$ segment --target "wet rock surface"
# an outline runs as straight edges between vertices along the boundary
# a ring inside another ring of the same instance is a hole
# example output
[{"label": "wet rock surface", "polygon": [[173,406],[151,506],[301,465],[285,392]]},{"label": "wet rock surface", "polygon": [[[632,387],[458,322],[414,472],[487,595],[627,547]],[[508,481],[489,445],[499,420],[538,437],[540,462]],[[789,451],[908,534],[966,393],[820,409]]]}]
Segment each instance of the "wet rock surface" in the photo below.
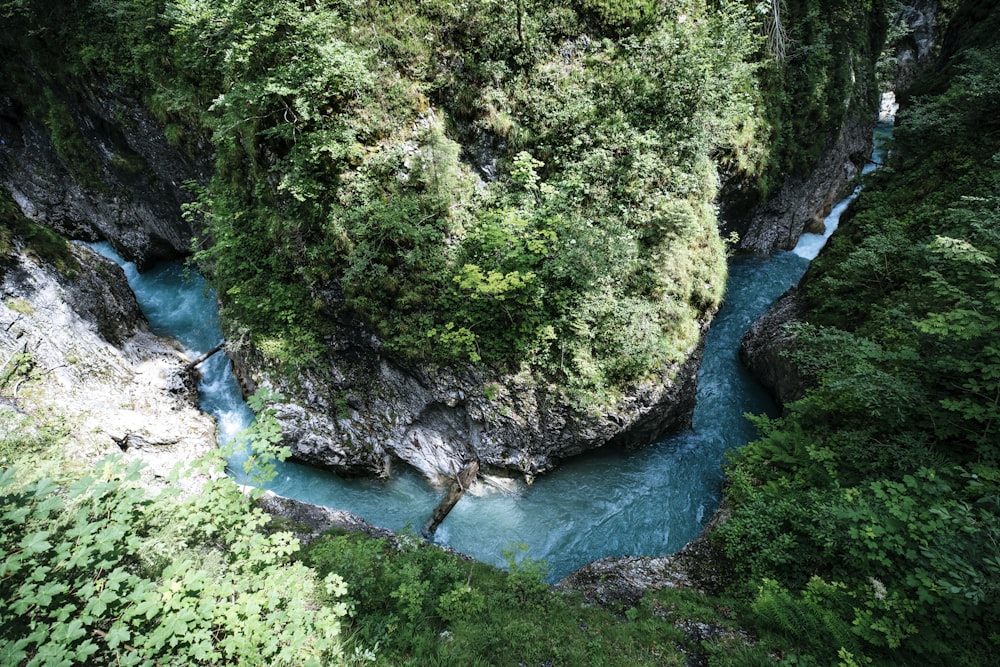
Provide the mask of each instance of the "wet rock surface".
[{"label": "wet rock surface", "polygon": [[277,495],[268,491],[255,502],[259,507],[272,516],[281,520],[286,528],[292,531],[301,542],[307,543],[329,530],[341,530],[351,532],[359,532],[373,538],[395,539],[395,533],[387,529],[379,528],[348,512],[312,504]]}]

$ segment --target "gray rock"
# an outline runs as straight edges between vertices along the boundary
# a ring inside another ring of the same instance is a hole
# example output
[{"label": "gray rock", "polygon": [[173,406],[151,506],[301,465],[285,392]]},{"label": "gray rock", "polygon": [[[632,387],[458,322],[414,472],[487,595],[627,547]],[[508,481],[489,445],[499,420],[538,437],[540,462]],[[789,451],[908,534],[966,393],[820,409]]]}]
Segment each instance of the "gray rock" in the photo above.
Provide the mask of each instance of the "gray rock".
[{"label": "gray rock", "polygon": [[82,245],[71,246],[77,265],[68,276],[26,253],[17,252],[0,263],[0,365],[20,354],[29,354],[33,371],[2,388],[3,397],[23,417],[15,423],[0,419],[0,428],[31,429],[56,415],[66,432],[66,456],[89,463],[112,453],[147,462],[147,480],[163,479],[178,462],[190,462],[215,447],[215,420],[196,409],[196,389],[185,358],[167,342],[149,333],[121,268]]},{"label": "gray rock", "polygon": [[[206,165],[193,163],[167,141],[160,123],[136,102],[120,98],[95,86],[76,93],[57,88],[53,93],[70,114],[88,157],[85,165],[68,165],[60,156],[45,125],[29,116],[15,98],[5,95],[0,82],[0,137],[4,148],[0,164],[0,183],[8,189],[26,216],[71,238],[109,241],[121,255],[142,269],[160,260],[177,258],[190,252],[192,230],[181,215],[180,203],[191,200],[182,185],[188,180],[205,182]],[[26,65],[28,77],[36,75]]]},{"label": "gray rock", "polygon": [[726,585],[724,559],[708,537],[711,531],[725,520],[728,514],[723,508],[714,515],[700,535],[674,554],[658,557],[642,557],[626,556],[601,559],[583,566],[555,584],[557,589],[578,591],[590,601],[604,606],[619,607],[637,606],[646,592],[668,588],[692,589],[710,595],[718,595]]},{"label": "gray rock", "polygon": [[794,347],[795,337],[787,328],[790,324],[803,321],[804,309],[795,286],[779,298],[765,315],[755,321],[741,339],[740,348],[740,360],[770,392],[778,405],[782,407],[803,397],[808,380],[784,354]]},{"label": "gray rock", "polygon": [[301,542],[308,543],[323,533],[335,529],[352,532],[359,532],[373,538],[385,538],[395,542],[397,536],[392,531],[374,526],[357,516],[347,512],[304,502],[277,495],[267,490],[255,503],[270,515],[283,521]]},{"label": "gray rock", "polygon": [[908,0],[892,19],[894,30],[903,34],[893,46],[895,61],[895,72],[893,78],[894,90],[902,91],[909,87],[921,67],[930,61],[935,47],[938,43],[940,33],[937,21],[939,6],[938,0]]},{"label": "gray rock", "polygon": [[561,460],[601,446],[636,448],[648,445],[667,432],[689,426],[694,405],[698,369],[702,353],[701,343],[691,351],[688,362],[664,369],[658,377],[631,387],[619,400],[598,410],[576,408],[565,394],[526,371],[502,376],[479,367],[440,368],[428,365],[404,365],[387,356],[371,338],[359,335],[331,342],[328,353],[293,378],[286,378],[250,348],[234,350],[235,366],[248,390],[260,384],[270,384],[289,400],[275,407],[286,441],[296,459],[343,474],[389,476],[394,460],[412,465],[434,483],[445,484],[469,461],[478,459],[485,474],[520,475],[529,480],[556,467]]},{"label": "gray rock", "polygon": [[833,206],[849,192],[871,153],[872,136],[875,120],[874,114],[871,118],[851,118],[846,121],[835,140],[824,152],[814,167],[806,173],[790,175],[775,195],[742,213],[736,213],[733,201],[722,203],[721,215],[725,232],[736,231],[739,235],[739,250],[761,252],[793,248],[806,228],[820,225]]}]

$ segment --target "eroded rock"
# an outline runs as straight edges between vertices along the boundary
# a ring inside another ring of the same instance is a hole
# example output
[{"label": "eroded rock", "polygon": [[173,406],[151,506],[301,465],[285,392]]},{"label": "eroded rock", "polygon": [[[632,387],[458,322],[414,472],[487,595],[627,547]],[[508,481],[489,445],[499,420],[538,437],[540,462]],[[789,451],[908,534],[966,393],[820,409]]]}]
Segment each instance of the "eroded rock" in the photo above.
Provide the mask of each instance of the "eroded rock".
[{"label": "eroded rock", "polygon": [[716,595],[725,587],[724,560],[707,536],[717,526],[727,518],[725,509],[717,511],[701,534],[676,553],[659,557],[639,557],[627,556],[606,558],[592,562],[580,568],[558,582],[555,588],[578,591],[589,600],[603,606],[627,608],[637,606],[646,592],[668,588],[693,589],[709,595]]},{"label": "eroded rock", "polygon": [[692,351],[687,362],[664,370],[659,376],[630,388],[616,403],[598,409],[577,409],[559,389],[525,372],[501,376],[476,367],[441,368],[428,365],[405,365],[387,356],[371,338],[359,335],[333,342],[329,352],[291,379],[269,369],[265,360],[251,349],[236,351],[236,366],[247,388],[264,383],[274,386],[289,400],[275,407],[287,442],[296,459],[345,474],[389,476],[393,461],[402,461],[417,469],[433,482],[445,485],[469,461],[478,460],[484,472],[520,476],[530,481],[537,475],[554,469],[560,461],[601,446],[636,448],[648,445],[666,433],[689,426],[695,400],[697,373],[702,353],[701,344]]},{"label": "eroded rock", "polygon": [[[4,159],[0,159],[0,184],[8,189],[26,217],[70,237],[90,241],[107,239],[123,257],[136,263],[140,270],[162,260],[173,259],[190,253],[192,230],[181,214],[181,203],[192,199],[182,186],[188,180],[205,182],[210,151],[205,150],[205,164],[196,164],[168,142],[161,124],[137,102],[122,99],[95,85],[77,93],[51,86],[51,107],[66,115],[73,126],[73,139],[80,149],[72,154],[58,151],[49,130],[39,119],[32,118],[22,102],[0,83],[0,130]],[[25,78],[43,79],[27,65],[23,64]]]},{"label": "eroded rock", "polygon": [[794,287],[780,297],[765,315],[755,321],[741,339],[740,348],[740,358],[742,362],[771,394],[778,406],[782,407],[804,396],[807,379],[785,354],[794,348],[795,336],[788,326],[804,319],[804,309],[796,287]]},{"label": "eroded rock", "polygon": [[0,428],[25,429],[55,419],[65,428],[68,458],[90,462],[112,453],[146,461],[152,477],[165,477],[178,461],[191,461],[215,447],[215,422],[196,408],[196,390],[185,359],[179,351],[149,332],[121,268],[84,246],[70,244],[77,265],[69,276],[21,251],[0,262],[0,362],[10,361],[16,355],[28,355],[25,370],[7,381],[1,391],[7,404],[16,407],[21,417],[12,421],[0,420]]},{"label": "eroded rock", "polygon": [[836,138],[824,152],[812,169],[807,172],[790,175],[775,195],[743,212],[736,212],[738,196],[729,189],[729,201],[723,201],[721,214],[726,232],[734,231],[739,234],[739,249],[754,252],[769,252],[773,250],[793,248],[806,229],[812,227],[828,215],[834,205],[849,192],[870,156],[872,144],[872,133],[876,120],[874,115],[870,118],[851,117],[845,122]]}]

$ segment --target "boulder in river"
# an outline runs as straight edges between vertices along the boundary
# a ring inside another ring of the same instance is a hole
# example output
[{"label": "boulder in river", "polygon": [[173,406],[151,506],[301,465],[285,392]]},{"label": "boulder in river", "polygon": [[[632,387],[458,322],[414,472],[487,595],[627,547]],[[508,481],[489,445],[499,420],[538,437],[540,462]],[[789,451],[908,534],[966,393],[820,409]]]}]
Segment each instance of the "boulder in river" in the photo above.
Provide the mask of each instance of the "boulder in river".
[{"label": "boulder in river", "polygon": [[804,316],[804,308],[795,286],[781,296],[766,314],[754,322],[742,338],[740,344],[740,358],[743,363],[772,395],[777,404],[782,407],[802,397],[806,387],[806,379],[786,355],[794,346],[795,336],[788,330],[788,325],[801,321]]}]

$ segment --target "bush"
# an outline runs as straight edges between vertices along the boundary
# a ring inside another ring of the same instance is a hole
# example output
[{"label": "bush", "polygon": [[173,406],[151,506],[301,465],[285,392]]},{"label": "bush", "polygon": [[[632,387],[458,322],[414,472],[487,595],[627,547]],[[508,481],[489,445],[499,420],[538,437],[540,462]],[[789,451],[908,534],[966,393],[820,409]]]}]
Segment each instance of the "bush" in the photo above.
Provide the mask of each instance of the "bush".
[{"label": "bush", "polygon": [[[138,470],[107,462],[96,472],[63,489],[44,479],[25,487],[18,485],[13,468],[0,470],[0,575],[0,592],[5,602],[0,614],[0,660],[5,664],[142,664],[148,661],[171,665],[258,664],[289,665],[344,661],[339,628],[346,609],[342,602],[323,607],[319,604],[323,584],[306,568],[286,561],[299,546],[289,533],[262,534],[267,517],[252,508],[227,477],[207,484],[202,495],[186,500],[168,491],[154,498],[136,484]],[[342,580],[330,574],[325,580],[327,593],[342,594]]]}]

